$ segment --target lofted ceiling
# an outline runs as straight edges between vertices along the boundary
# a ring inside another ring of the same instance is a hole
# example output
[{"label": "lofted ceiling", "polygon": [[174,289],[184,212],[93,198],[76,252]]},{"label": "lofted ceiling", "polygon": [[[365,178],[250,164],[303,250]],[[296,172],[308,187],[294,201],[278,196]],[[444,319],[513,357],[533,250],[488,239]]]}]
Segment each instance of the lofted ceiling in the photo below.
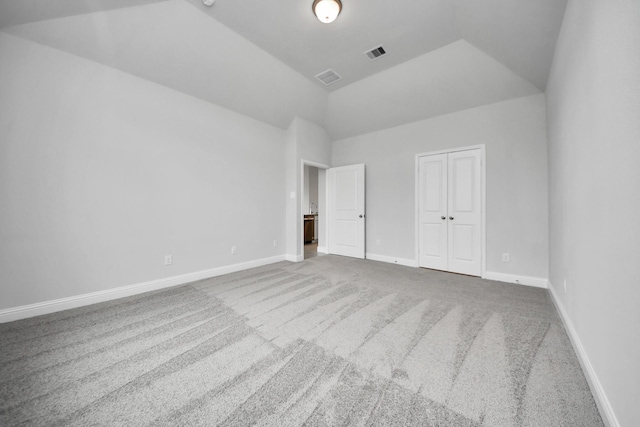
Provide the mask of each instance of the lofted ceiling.
[{"label": "lofted ceiling", "polygon": [[[404,74],[397,69],[418,62],[429,68],[423,74],[428,75],[461,52],[460,42],[478,63],[456,60],[450,66],[463,63],[472,69],[459,74],[460,84],[448,77],[447,85],[453,92],[445,93],[435,80],[431,88],[421,85],[425,94],[439,93],[428,106],[417,105],[417,110],[433,116],[451,111],[447,97],[460,96],[456,87],[468,87],[470,81],[478,86],[493,87],[498,76],[509,74],[508,80],[521,79],[519,87],[508,93],[501,89],[488,95],[485,100],[478,98],[455,106],[461,109],[534,92],[544,92],[567,0],[343,0],[343,12],[333,24],[322,24],[313,16],[310,0],[217,0],[211,8],[196,0],[0,0],[0,31],[112,67],[234,110],[280,127],[286,127],[294,114],[326,126],[327,109],[341,99],[349,100],[348,93],[355,93],[352,85],[385,84],[384,75],[392,79]],[[329,131],[337,138],[375,129],[375,123],[351,129],[332,130],[334,119],[329,119]],[[313,76],[331,68],[343,77],[337,82],[326,87]],[[473,78],[473,67],[487,68],[501,70],[485,81],[482,75]],[[382,45],[388,54],[374,61],[368,59],[364,52]],[[279,99],[282,105],[268,105],[258,99]],[[440,58],[438,63],[421,57]],[[394,125],[409,119],[398,118]],[[442,54],[451,49],[456,55]]]},{"label": "lofted ceiling", "polygon": [[[246,0],[240,1],[218,0],[212,8],[200,8],[201,0],[187,0],[237,33],[248,39],[305,76],[311,77],[331,67],[344,78],[327,89],[334,90],[423,54],[437,49],[462,38],[484,51],[544,91],[556,41],[566,5],[565,0],[343,0],[343,12],[333,24],[322,24],[313,15],[310,0]],[[363,53],[380,45],[386,49],[387,55],[376,61],[370,61]]]}]

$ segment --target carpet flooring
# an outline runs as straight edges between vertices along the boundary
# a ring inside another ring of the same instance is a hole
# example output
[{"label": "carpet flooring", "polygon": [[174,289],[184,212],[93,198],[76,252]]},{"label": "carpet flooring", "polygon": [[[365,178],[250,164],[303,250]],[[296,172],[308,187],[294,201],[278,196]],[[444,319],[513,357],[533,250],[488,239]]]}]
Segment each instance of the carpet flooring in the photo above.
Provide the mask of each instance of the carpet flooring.
[{"label": "carpet flooring", "polygon": [[0,425],[75,426],[99,425],[340,426],[602,426],[602,421],[567,335],[546,290],[489,281],[452,274],[334,256],[319,256],[300,263],[279,263],[163,290],[0,325]]}]

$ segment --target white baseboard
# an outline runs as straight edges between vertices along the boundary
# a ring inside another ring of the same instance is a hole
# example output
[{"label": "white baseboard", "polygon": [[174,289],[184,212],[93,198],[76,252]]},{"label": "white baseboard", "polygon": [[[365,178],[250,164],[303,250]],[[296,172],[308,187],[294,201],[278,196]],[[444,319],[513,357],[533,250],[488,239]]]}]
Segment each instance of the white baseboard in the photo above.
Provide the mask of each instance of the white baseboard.
[{"label": "white baseboard", "polygon": [[286,260],[284,254],[273,257],[260,259],[252,261],[185,274],[101,291],[48,301],[0,310],[0,323],[8,322],[51,313],[107,301],[179,285],[257,267]]},{"label": "white baseboard", "polygon": [[366,259],[383,262],[401,265],[411,267],[417,267],[416,261],[412,259],[407,259],[399,258],[370,253],[366,253]]},{"label": "white baseboard", "polygon": [[483,277],[485,279],[505,282],[524,285],[542,288],[548,288],[548,280],[545,278],[517,275],[502,273],[486,271]]},{"label": "white baseboard", "polygon": [[294,255],[289,254],[285,255],[285,260],[292,262],[300,262],[304,261],[304,256],[303,254],[299,255]]},{"label": "white baseboard", "polygon": [[328,247],[326,246],[318,246],[317,248],[317,252],[326,254],[330,253],[328,251]]},{"label": "white baseboard", "polygon": [[549,282],[549,287],[551,298],[559,314],[572,343],[589,385],[604,422],[609,427],[621,427],[611,405],[584,348],[572,322],[560,300],[552,283]]}]

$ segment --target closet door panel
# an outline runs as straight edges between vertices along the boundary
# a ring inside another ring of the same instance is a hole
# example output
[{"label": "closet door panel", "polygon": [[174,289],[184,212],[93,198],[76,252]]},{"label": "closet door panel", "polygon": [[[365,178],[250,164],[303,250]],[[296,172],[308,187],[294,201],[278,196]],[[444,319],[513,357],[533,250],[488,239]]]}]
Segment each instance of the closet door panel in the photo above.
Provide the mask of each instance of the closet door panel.
[{"label": "closet door panel", "polygon": [[421,157],[419,161],[419,250],[420,257],[419,262],[420,267],[447,270],[447,224],[446,215],[448,202],[447,197],[447,154]]},{"label": "closet door panel", "polygon": [[481,157],[479,149],[448,153],[448,270],[452,272],[480,276],[481,271]]}]

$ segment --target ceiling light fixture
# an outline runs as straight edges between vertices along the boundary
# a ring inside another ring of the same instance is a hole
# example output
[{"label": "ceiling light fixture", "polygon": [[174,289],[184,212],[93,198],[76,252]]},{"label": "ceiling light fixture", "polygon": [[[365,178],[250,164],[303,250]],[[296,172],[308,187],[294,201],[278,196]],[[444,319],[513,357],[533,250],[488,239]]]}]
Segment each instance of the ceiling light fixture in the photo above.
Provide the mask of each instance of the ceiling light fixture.
[{"label": "ceiling light fixture", "polygon": [[314,0],[312,5],[312,9],[314,13],[319,20],[324,23],[330,23],[334,21],[340,13],[342,8],[341,0]]},{"label": "ceiling light fixture", "polygon": [[215,0],[202,0],[203,4],[209,7],[211,7],[215,2]]}]

